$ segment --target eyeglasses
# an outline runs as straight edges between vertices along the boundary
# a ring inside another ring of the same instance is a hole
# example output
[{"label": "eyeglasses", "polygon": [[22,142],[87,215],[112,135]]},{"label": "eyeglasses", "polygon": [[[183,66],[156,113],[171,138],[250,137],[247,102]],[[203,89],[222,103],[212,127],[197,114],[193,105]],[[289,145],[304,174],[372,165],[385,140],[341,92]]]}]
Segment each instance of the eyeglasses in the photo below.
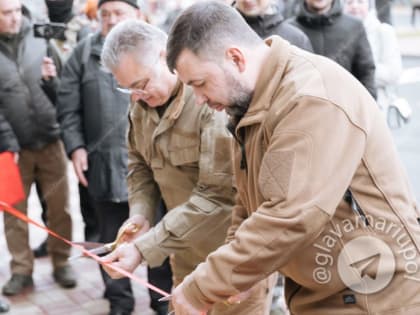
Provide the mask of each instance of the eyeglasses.
[{"label": "eyeglasses", "polygon": [[147,95],[148,94],[147,90],[148,90],[149,83],[154,80],[159,80],[160,76],[160,65],[159,60],[159,56],[156,61],[156,62],[153,63],[153,67],[154,71],[152,73],[152,77],[144,80],[142,80],[138,83],[136,87],[130,88],[118,87],[116,88],[119,92],[130,95],[135,94],[141,96]]},{"label": "eyeglasses", "polygon": [[147,87],[150,81],[150,79],[148,79],[138,88],[128,88],[118,87],[116,88],[119,92],[130,95],[133,94],[142,95],[146,95],[147,93]]}]

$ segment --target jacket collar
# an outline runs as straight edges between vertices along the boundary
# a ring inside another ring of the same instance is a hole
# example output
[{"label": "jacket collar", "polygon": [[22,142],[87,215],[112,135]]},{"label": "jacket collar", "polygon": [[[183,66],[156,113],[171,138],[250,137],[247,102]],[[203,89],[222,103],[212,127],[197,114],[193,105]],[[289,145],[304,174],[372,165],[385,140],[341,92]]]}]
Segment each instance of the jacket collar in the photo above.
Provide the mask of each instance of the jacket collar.
[{"label": "jacket collar", "polygon": [[301,1],[298,15],[297,16],[297,21],[306,26],[312,27],[317,26],[323,26],[330,25],[334,24],[335,19],[342,15],[342,11],[341,0],[334,0],[331,9],[327,13],[323,14],[319,14],[309,11],[306,5],[306,1]]},{"label": "jacket collar", "polygon": [[151,116],[151,119],[158,125],[154,132],[153,137],[154,138],[160,135],[173,126],[183,111],[186,104],[192,96],[192,90],[187,87],[179,81],[178,81],[173,92],[172,96],[174,96],[173,100],[171,101],[162,118],[160,119],[155,109],[151,109],[148,105],[141,101],[137,101],[137,106],[142,106],[145,110],[150,112]]},{"label": "jacket collar", "polygon": [[96,56],[99,58],[100,58],[104,41],[104,37],[102,36],[100,32],[96,32],[98,33],[93,34],[91,40],[92,45],[91,48],[91,54]]},{"label": "jacket collar", "polygon": [[247,16],[243,14],[243,13],[239,11],[239,12],[248,24],[253,28],[253,26],[257,26],[261,27],[265,30],[270,29],[277,26],[283,22],[285,20],[283,16],[280,12],[274,13],[276,14],[271,14],[255,16]]},{"label": "jacket collar", "polygon": [[182,81],[178,81],[176,84],[174,91],[172,96],[176,96],[175,97],[165,112],[164,116],[163,117],[168,119],[170,120],[174,120],[178,119],[184,108],[184,106],[186,102],[187,90],[185,86],[180,82]]},{"label": "jacket collar", "polygon": [[290,44],[278,36],[272,36],[265,40],[266,44],[270,47],[270,52],[268,57],[260,72],[251,102],[248,110],[244,116],[240,121],[236,128],[236,134],[238,135],[239,128],[250,125],[262,122],[265,118],[266,114],[270,107],[274,96],[279,87],[289,58],[290,50]]}]

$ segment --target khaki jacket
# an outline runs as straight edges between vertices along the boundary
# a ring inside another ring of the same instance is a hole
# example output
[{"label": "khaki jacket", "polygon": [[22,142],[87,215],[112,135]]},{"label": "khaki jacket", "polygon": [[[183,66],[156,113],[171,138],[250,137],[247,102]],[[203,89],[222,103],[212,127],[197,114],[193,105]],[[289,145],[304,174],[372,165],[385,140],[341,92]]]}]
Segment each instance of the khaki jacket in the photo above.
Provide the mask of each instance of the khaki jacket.
[{"label": "khaki jacket", "polygon": [[153,224],[155,211],[161,194],[169,212],[156,226],[136,241],[136,245],[150,266],[159,266],[169,254],[175,253],[175,267],[173,271],[176,280],[180,281],[195,268],[198,263],[204,260],[209,253],[225,242],[226,232],[231,220],[231,211],[234,201],[231,160],[225,158],[231,156],[231,137],[226,128],[227,119],[225,113],[217,113],[208,108],[196,106],[191,89],[179,85],[176,95],[160,120],[156,110],[141,103],[133,103],[130,111],[128,179],[130,214],[142,214]]},{"label": "khaki jacket", "polygon": [[[236,136],[244,135],[246,161],[241,164],[241,150],[238,144],[235,149],[234,168],[239,196],[233,215],[234,225],[230,231],[231,242],[219,248],[186,280],[185,295],[199,308],[248,288],[277,269],[286,276],[286,300],[292,314],[317,315],[358,314],[420,314],[420,228],[416,206],[389,130],[375,102],[361,84],[346,71],[328,59],[302,51],[276,36],[266,42],[271,48],[270,56],[261,73],[249,110],[237,126]],[[342,198],[349,187],[354,199],[350,204]]]}]

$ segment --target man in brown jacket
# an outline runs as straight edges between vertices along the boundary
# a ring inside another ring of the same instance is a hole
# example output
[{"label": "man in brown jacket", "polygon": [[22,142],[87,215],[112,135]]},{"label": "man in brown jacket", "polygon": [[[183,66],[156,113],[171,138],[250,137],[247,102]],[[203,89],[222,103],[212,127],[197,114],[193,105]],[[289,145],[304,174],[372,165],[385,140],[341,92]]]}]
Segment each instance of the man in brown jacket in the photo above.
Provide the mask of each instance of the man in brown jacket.
[{"label": "man in brown jacket", "polygon": [[234,9],[217,2],[200,2],[184,11],[175,22],[168,39],[167,60],[170,70],[176,69],[180,80],[191,85],[198,99],[219,110],[225,109],[231,115],[231,125],[237,143],[234,150],[234,172],[239,195],[233,214],[233,225],[229,231],[231,241],[214,252],[174,290],[172,299],[177,315],[194,315],[211,308],[213,304],[246,290],[275,271],[279,271],[286,276],[286,298],[291,313],[300,315],[373,314],[420,314],[420,226],[415,202],[386,124],[375,102],[364,87],[347,72],[330,60],[293,47],[279,37],[273,37],[263,41],[250,29]]},{"label": "man in brown jacket", "polygon": [[[210,108],[197,106],[191,89],[185,86],[169,70],[165,61],[165,50],[167,35],[155,27],[140,21],[126,21],[114,28],[106,38],[101,59],[103,63],[114,75],[121,86],[119,90],[129,92],[133,101],[129,116],[130,125],[128,138],[129,154],[129,169],[128,182],[131,222],[135,222],[145,229],[153,221],[160,193],[169,211],[157,225],[131,242],[120,246],[104,260],[131,272],[144,260],[152,267],[159,266],[169,255],[173,255],[172,266],[175,285],[179,284],[199,263],[204,261],[208,254],[224,243],[227,229],[231,222],[231,210],[234,200],[231,158],[231,136],[226,128],[227,116],[223,113],[216,113]],[[257,285],[249,302],[235,305],[219,303],[212,314],[247,314],[251,315],[268,314],[271,289],[274,278],[262,281]],[[116,278],[123,276],[108,268],[107,273]]]}]

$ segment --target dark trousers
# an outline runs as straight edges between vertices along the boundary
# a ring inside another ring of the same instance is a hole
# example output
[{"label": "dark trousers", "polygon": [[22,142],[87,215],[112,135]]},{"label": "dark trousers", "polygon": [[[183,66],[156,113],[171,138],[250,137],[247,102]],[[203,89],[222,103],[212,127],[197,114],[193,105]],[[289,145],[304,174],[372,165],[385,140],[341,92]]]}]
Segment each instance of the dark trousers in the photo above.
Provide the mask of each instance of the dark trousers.
[{"label": "dark trousers", "polygon": [[[172,280],[172,273],[168,257],[161,266],[153,268],[148,267],[148,281],[155,286],[167,292],[171,292],[171,290],[173,285]],[[150,301],[150,307],[157,312],[157,315],[166,314],[168,313],[168,308],[169,302],[161,302],[157,301],[163,296],[149,289]],[[153,223],[157,224],[166,213],[167,211],[165,204],[161,201],[156,211],[155,222]]]},{"label": "dark trousers", "polygon": [[[127,202],[116,203],[114,202],[106,202],[102,201],[100,202],[95,202],[95,207],[99,223],[100,242],[107,243],[114,241],[121,225],[125,222],[129,215],[129,208]],[[101,274],[105,285],[105,290],[104,297],[110,301],[111,309],[118,309],[128,313],[131,313],[134,309],[135,302],[131,286],[131,282],[128,278],[118,279],[113,279],[100,267]]]},{"label": "dark trousers", "polygon": [[98,219],[94,203],[94,201],[88,192],[88,188],[84,186],[79,183],[78,188],[79,188],[80,204],[81,213],[85,227],[84,228],[84,236],[86,241],[98,242],[99,238],[100,231],[99,230],[99,219]]},{"label": "dark trousers", "polygon": [[[87,188],[80,184],[78,186],[79,190],[80,204],[81,214],[85,225],[84,232],[85,241],[90,241],[95,242],[99,241],[99,226],[95,208],[93,203],[94,203],[88,192]],[[35,182],[37,191],[42,209],[41,216],[43,221],[47,226],[47,205],[45,200],[40,186],[38,182]]]}]

